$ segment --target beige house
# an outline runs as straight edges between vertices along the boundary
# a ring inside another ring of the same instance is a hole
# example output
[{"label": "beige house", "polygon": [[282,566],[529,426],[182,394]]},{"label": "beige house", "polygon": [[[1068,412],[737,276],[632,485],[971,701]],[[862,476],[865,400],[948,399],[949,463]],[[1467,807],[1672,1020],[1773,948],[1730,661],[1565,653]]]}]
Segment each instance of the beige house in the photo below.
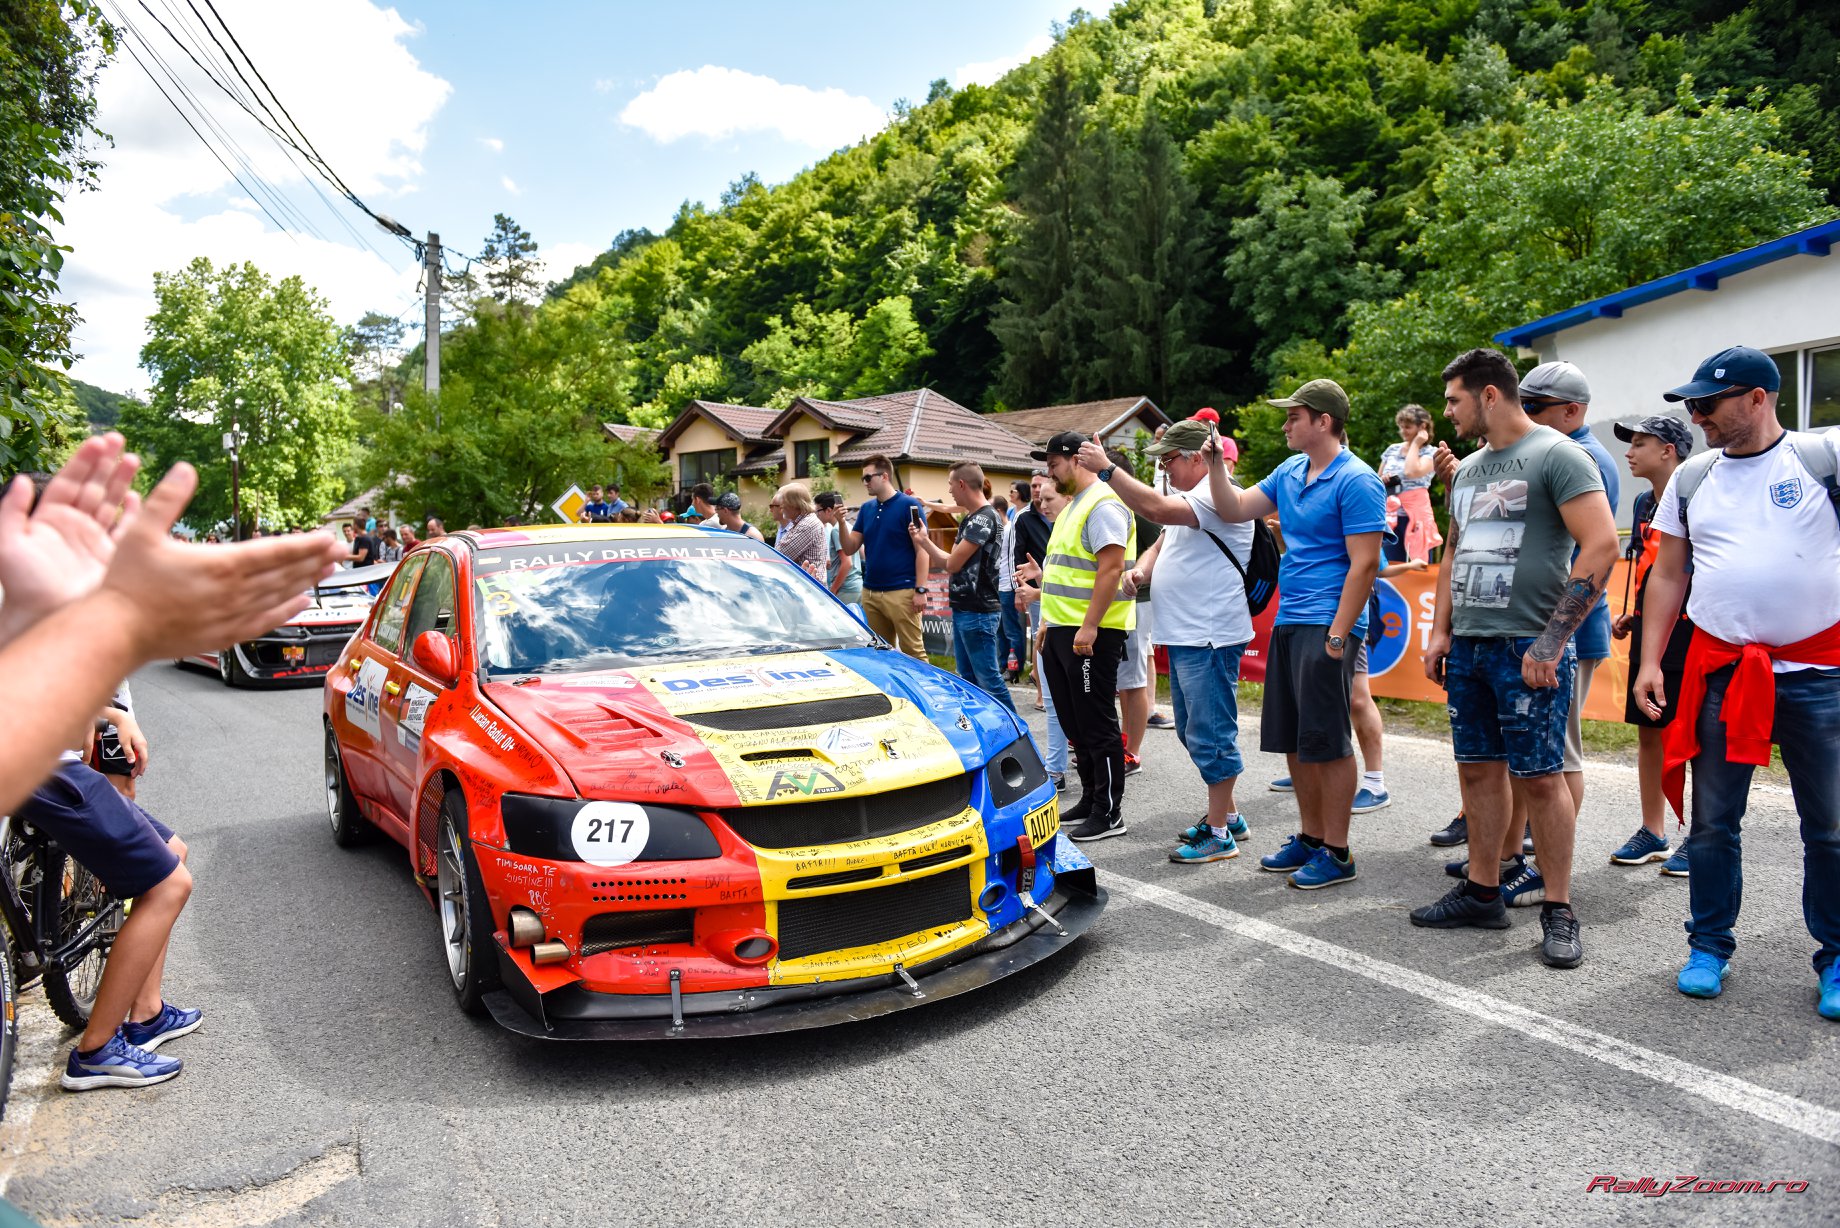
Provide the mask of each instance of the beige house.
[{"label": "beige house", "polygon": [[881,453],[894,461],[903,487],[926,499],[944,499],[949,467],[964,459],[982,464],[994,486],[1015,477],[1026,477],[1038,464],[1028,456],[1032,443],[998,424],[996,415],[979,415],[929,388],[845,401],[798,398],[782,411],[693,400],[656,440],[671,465],[681,498],[698,482],[732,486],[741,494],[746,512],[763,511],[773,489],[787,480],[809,480],[829,467],[835,484],[852,507],[862,501],[861,468],[867,458]]},{"label": "beige house", "polygon": [[1028,440],[1035,446],[1041,446],[1054,435],[1066,431],[1075,431],[1088,438],[1096,434],[1108,445],[1126,449],[1132,448],[1139,430],[1153,435],[1158,426],[1170,424],[1171,420],[1148,396],[1133,396],[1105,400],[1002,412],[986,415],[987,419]]}]

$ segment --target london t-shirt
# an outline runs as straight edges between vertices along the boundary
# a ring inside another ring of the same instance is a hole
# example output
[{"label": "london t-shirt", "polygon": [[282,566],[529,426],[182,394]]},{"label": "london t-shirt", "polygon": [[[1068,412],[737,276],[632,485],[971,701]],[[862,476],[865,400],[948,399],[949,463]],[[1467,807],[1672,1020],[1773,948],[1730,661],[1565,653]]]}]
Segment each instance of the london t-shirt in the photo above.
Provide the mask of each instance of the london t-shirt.
[{"label": "london t-shirt", "polygon": [[[1785,433],[1772,448],[1753,456],[1720,455],[1693,496],[1685,526],[1678,515],[1677,473],[1670,479],[1652,523],[1659,532],[1690,540],[1693,563],[1692,588],[1686,605],[1694,625],[1729,643],[1785,645],[1824,631],[1840,619],[1840,523],[1822,485],[1803,465]],[[1814,668],[1806,663],[1776,661],[1776,673]]]},{"label": "london t-shirt", "polygon": [[1230,549],[1243,567],[1249,565],[1255,531],[1252,522],[1226,523],[1214,509],[1205,483],[1190,491],[1173,493],[1191,506],[1200,527],[1166,526],[1153,574],[1157,594],[1152,640],[1161,646],[1224,647],[1249,643],[1255,634],[1242,579],[1208,535],[1209,531]]},{"label": "london t-shirt", "polygon": [[954,612],[975,613],[997,613],[1001,608],[998,593],[998,555],[1001,537],[1001,526],[995,509],[988,504],[962,517],[957,532],[957,542],[970,542],[977,547],[957,572],[950,574],[948,589],[948,605]]},{"label": "london t-shirt", "polygon": [[1560,507],[1576,497],[1604,490],[1595,461],[1582,447],[1551,427],[1537,426],[1508,448],[1483,450],[1465,458],[1452,484],[1449,509],[1459,537],[1449,565],[1453,634],[1468,637],[1538,637],[1563,596],[1575,543],[1564,525]]},{"label": "london t-shirt", "polygon": [[919,499],[903,492],[896,494],[884,502],[872,498],[860,509],[854,529],[864,538],[861,553],[864,560],[864,587],[871,591],[888,591],[914,588],[916,581],[915,547],[908,531],[911,509],[926,510]]}]

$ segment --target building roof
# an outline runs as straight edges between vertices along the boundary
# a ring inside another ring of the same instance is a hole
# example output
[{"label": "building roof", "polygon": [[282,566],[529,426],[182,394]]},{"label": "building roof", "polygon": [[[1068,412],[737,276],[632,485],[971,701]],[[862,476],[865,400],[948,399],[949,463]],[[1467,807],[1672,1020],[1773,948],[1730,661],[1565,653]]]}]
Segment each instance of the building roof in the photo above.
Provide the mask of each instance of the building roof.
[{"label": "building roof", "polygon": [[857,401],[829,401],[800,398],[775,418],[769,429],[776,436],[784,433],[801,413],[808,413],[828,429],[858,432],[874,431],[882,425],[876,412]]},{"label": "building roof", "polygon": [[841,402],[819,401],[798,397],[791,408],[804,408],[818,417],[848,415],[877,425],[845,443],[831,458],[832,465],[856,466],[871,455],[884,454],[896,462],[949,465],[966,459],[1002,471],[1028,472],[1039,464],[1030,457],[1031,443],[985,415],[979,415],[932,389],[918,389]]},{"label": "building roof", "polygon": [[646,439],[655,439],[659,432],[651,429],[622,423],[603,423],[603,431],[613,438],[623,442],[630,443]]},{"label": "building roof", "polygon": [[1154,426],[1170,423],[1169,417],[1146,396],[1130,396],[1097,401],[1017,410],[985,415],[987,419],[1038,445],[1043,444],[1054,435],[1066,431],[1075,431],[1083,435],[1108,434],[1133,416],[1147,416]]},{"label": "building roof", "polygon": [[668,450],[689,424],[699,418],[709,421],[731,437],[744,444],[766,443],[772,439],[769,429],[779,415],[774,410],[692,399],[678,416],[658,435],[657,446],[662,450]]},{"label": "building roof", "polygon": [[1596,319],[1621,317],[1625,310],[1688,290],[1716,291],[1722,279],[1797,255],[1825,257],[1840,240],[1840,219],[1811,227],[1561,311],[1495,335],[1495,341],[1507,346],[1529,347],[1535,340]]}]

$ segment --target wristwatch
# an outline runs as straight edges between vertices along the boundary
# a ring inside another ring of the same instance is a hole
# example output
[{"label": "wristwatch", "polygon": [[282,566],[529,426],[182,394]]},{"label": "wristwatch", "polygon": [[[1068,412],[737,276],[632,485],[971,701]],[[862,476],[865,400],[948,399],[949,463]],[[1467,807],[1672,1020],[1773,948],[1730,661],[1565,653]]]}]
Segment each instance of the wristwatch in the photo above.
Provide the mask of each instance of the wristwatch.
[{"label": "wristwatch", "polygon": [[1346,643],[1345,637],[1338,635],[1330,634],[1326,636],[1326,642],[1329,648],[1337,652],[1343,651]]},{"label": "wristwatch", "polygon": [[1115,466],[1109,466],[1104,469],[1097,472],[1096,476],[1101,481],[1109,484],[1115,471]]}]

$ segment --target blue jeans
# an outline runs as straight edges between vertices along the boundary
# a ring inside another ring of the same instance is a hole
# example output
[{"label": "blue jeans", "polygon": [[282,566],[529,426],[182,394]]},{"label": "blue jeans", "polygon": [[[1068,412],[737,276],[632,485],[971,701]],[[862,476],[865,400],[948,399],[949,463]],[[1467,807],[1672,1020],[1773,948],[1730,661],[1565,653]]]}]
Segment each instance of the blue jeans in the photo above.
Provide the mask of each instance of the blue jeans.
[{"label": "blue jeans", "polygon": [[1223,647],[1191,646],[1166,646],[1176,734],[1207,785],[1213,786],[1238,777],[1245,769],[1237,741],[1237,687],[1241,659],[1247,644]]},{"label": "blue jeans", "polygon": [[1015,714],[1016,710],[1004,679],[998,654],[999,612],[973,613],[952,611],[953,647],[958,675],[989,694]]},{"label": "blue jeans", "polygon": [[1029,641],[1024,629],[1022,612],[1015,607],[1013,591],[999,590],[999,598],[1001,602],[998,645],[998,661],[1000,669],[1007,669],[1008,658],[1013,653],[1018,661],[1018,670],[1026,670],[1028,665]]},{"label": "blue jeans", "polygon": [[1047,743],[1045,765],[1050,774],[1064,775],[1069,769],[1069,747],[1065,732],[1058,719],[1051,692],[1044,682],[1041,692],[1046,711]]},{"label": "blue jeans", "polygon": [[1522,659],[1535,639],[1454,636],[1446,662],[1445,681],[1455,760],[1459,763],[1506,762],[1512,777],[1533,778],[1562,771],[1567,721],[1577,673],[1577,653],[1568,641],[1556,666],[1557,687],[1529,688],[1522,679]]},{"label": "blue jeans", "polygon": [[[1806,927],[1819,947],[1812,961],[1818,974],[1840,959],[1840,755],[1840,677],[1812,669],[1776,675],[1774,738],[1790,778],[1804,849],[1803,910]],[[1689,947],[1728,960],[1736,947],[1733,930],[1739,914],[1742,891],[1740,832],[1754,767],[1727,762],[1725,729],[1720,717],[1732,669],[1728,667],[1711,675],[1697,730],[1701,751],[1692,762],[1692,825],[1687,849],[1691,865]]]}]

